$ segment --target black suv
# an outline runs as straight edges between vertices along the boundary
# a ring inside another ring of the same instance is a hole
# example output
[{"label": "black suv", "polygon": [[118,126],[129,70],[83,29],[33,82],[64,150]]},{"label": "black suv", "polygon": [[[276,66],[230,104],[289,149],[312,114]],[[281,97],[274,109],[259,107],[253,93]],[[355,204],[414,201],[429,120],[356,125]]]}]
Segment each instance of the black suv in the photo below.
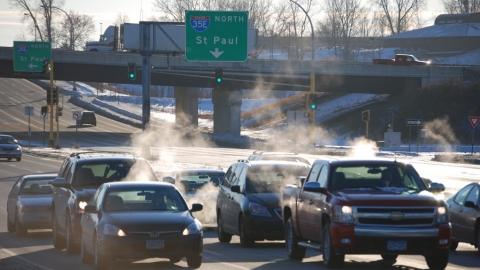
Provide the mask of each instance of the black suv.
[{"label": "black suv", "polygon": [[128,153],[113,153],[85,152],[83,153],[73,153],[65,160],[61,167],[57,178],[53,180],[52,211],[53,243],[54,247],[58,249],[62,249],[66,247],[68,254],[79,253],[81,234],[81,228],[80,224],[81,216],[84,212],[84,208],[98,187],[103,183],[126,180],[143,181],[159,181],[149,162],[144,159]]},{"label": "black suv", "polygon": [[241,247],[251,247],[256,241],[269,240],[284,240],[284,234],[280,202],[282,193],[285,185],[297,183],[309,173],[310,165],[301,162],[268,160],[262,161],[254,161],[242,160],[231,165],[228,170],[221,184],[217,199],[216,209],[218,229],[218,241],[227,243],[231,241],[232,235],[239,235]]},{"label": "black suv", "polygon": [[81,119],[77,120],[77,126],[81,126],[84,124],[89,124],[93,126],[96,126],[97,122],[95,113],[92,111],[82,111],[81,114]]}]

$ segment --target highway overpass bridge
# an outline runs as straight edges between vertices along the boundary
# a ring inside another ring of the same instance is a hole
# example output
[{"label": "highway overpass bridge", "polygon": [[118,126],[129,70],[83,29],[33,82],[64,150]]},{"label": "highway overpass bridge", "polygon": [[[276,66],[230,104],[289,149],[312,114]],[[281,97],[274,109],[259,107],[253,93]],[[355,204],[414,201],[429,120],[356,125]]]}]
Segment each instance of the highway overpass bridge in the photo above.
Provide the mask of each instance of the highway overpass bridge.
[{"label": "highway overpass bridge", "polygon": [[[468,68],[449,66],[396,66],[374,65],[367,63],[345,63],[335,62],[276,60],[250,60],[246,62],[185,62],[183,55],[151,55],[149,59],[151,70],[150,85],[175,86],[175,95],[177,99],[177,123],[198,125],[198,103],[195,88],[213,88],[214,111],[219,113],[214,113],[214,132],[240,135],[240,107],[242,98],[241,89],[310,91],[310,73],[315,73],[315,92],[355,93],[392,94],[415,90],[422,86],[444,79],[464,79],[470,75]],[[142,65],[146,62],[144,57],[138,53],[116,52],[96,52],[52,50],[52,57],[54,64],[54,80],[134,84],[142,84]],[[19,73],[14,71],[13,47],[0,47],[0,77],[35,79],[48,79],[47,75],[31,73]],[[136,64],[136,80],[130,80],[127,75],[127,65],[132,62]],[[214,81],[214,70],[219,67],[223,69],[224,80],[220,85]]]}]

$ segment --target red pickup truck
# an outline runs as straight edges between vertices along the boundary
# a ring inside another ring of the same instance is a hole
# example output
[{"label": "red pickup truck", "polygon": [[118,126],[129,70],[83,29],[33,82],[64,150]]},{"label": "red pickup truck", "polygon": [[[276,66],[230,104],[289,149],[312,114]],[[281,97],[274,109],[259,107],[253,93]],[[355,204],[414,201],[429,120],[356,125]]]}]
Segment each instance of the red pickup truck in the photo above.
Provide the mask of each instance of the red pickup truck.
[{"label": "red pickup truck", "polygon": [[297,185],[286,185],[281,202],[287,252],[289,258],[295,260],[303,260],[307,248],[322,252],[325,266],[329,268],[342,267],[346,254],[378,254],[386,261],[394,261],[399,254],[423,255],[430,269],[443,269],[448,265],[451,236],[448,207],[444,201],[436,198],[434,193],[441,193],[445,188],[443,184],[432,182],[429,187],[410,164],[388,159],[319,159],[314,162],[305,180]]},{"label": "red pickup truck", "polygon": [[394,59],[373,59],[373,64],[394,65],[410,66],[415,65],[429,65],[430,63],[431,62],[418,60],[414,55],[404,54],[396,54]]}]

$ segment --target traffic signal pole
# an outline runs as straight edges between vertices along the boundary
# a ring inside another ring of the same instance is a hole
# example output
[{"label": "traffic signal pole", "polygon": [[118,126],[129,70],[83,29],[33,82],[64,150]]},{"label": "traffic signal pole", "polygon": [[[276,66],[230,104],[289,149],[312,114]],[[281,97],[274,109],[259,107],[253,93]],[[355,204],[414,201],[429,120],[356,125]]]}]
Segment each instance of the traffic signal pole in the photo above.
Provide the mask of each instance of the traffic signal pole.
[{"label": "traffic signal pole", "polygon": [[54,113],[53,106],[53,86],[54,88],[53,81],[53,75],[54,77],[53,70],[53,61],[51,58],[49,61],[49,66],[50,84],[50,90],[49,88],[50,94],[50,109],[49,107],[50,113],[50,126],[49,141],[49,145],[48,143],[49,148],[54,148],[55,144],[54,142],[53,131],[53,117]]},{"label": "traffic signal pole", "polygon": [[[313,145],[315,145],[314,131],[315,123],[315,114],[316,108],[315,106],[315,110],[310,110],[310,143]],[[312,95],[315,94],[315,74],[313,70],[313,62],[312,65],[312,71],[310,77],[310,91]]]}]

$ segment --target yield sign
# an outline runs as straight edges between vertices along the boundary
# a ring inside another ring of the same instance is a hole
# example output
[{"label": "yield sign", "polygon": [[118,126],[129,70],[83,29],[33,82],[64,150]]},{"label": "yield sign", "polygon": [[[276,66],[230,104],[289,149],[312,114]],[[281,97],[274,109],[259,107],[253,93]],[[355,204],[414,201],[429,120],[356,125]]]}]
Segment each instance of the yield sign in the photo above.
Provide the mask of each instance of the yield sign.
[{"label": "yield sign", "polygon": [[470,116],[468,117],[471,124],[474,129],[480,121],[480,117],[478,116]]}]

